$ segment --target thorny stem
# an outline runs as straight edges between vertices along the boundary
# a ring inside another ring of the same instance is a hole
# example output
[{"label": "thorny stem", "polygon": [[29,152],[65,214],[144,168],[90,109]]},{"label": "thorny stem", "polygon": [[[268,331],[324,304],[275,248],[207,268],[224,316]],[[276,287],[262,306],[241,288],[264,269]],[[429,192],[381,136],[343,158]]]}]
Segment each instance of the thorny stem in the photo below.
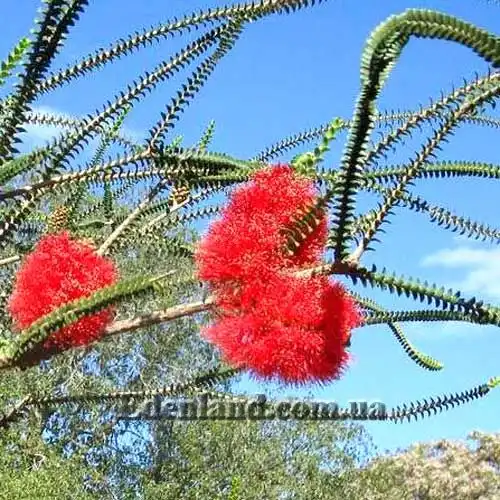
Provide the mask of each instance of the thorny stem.
[{"label": "thorny stem", "polygon": [[397,139],[422,122],[427,120],[433,116],[436,116],[451,103],[456,101],[460,98],[469,94],[476,89],[480,89],[483,85],[492,83],[496,81],[500,78],[500,74],[490,74],[480,79],[465,85],[457,89],[442,99],[437,101],[430,106],[411,116],[402,126],[398,128],[397,134],[392,133],[387,135],[377,144],[375,148],[368,152],[365,159],[365,164],[369,165],[394,143]]},{"label": "thorny stem", "polygon": [[358,264],[361,257],[379,228],[384,221],[390,210],[405,191],[408,184],[418,173],[425,165],[426,160],[433,151],[443,140],[457,125],[461,118],[476,108],[476,106],[498,92],[500,88],[500,85],[495,85],[478,96],[465,103],[455,112],[450,115],[441,128],[436,131],[433,138],[422,150],[418,155],[417,159],[411,163],[396,186],[389,190],[375,219],[371,225],[364,234],[362,239],[355,250],[347,257],[346,262],[354,265]]},{"label": "thorny stem", "polygon": [[[100,255],[104,255],[110,247],[122,233],[140,214],[171,181],[167,178],[163,178],[150,192],[147,196],[127,217],[112,233],[101,246],[97,252]],[[180,204],[177,204],[168,212],[157,217],[144,226],[143,230],[159,222],[170,214],[181,208],[200,195],[189,198]],[[149,147],[146,151],[147,157],[154,157],[154,153]]]},{"label": "thorny stem", "polygon": [[157,224],[170,215],[200,197],[201,197],[201,193],[197,194],[189,197],[183,202],[179,204],[174,204],[171,209],[167,211],[162,213],[158,216],[150,221],[142,227],[141,231],[146,231],[150,228]]},{"label": "thorny stem", "polygon": [[[42,338],[38,339],[29,349],[25,349],[19,357],[19,349],[25,348],[32,338],[32,333],[27,330],[12,341],[6,342],[1,346],[4,350],[0,354],[0,370],[10,368],[17,366],[21,368],[25,368],[42,359],[46,359],[59,352],[57,349],[47,352],[43,350],[43,342],[47,339],[47,334]],[[174,269],[148,279],[149,283],[155,283],[161,281],[177,272],[178,271]],[[25,360],[29,360],[27,365]]]},{"label": "thorny stem", "polygon": [[[103,164],[83,170],[67,174],[56,175],[46,180],[30,185],[25,186],[0,193],[0,201],[18,197],[27,197],[32,192],[37,192],[38,190],[52,188],[58,185],[75,181],[83,178],[87,178],[94,174],[101,174],[106,176],[106,171],[103,169],[110,169],[141,161],[150,159],[151,155],[148,150],[143,152],[137,153]],[[158,169],[159,173],[163,169]]]},{"label": "thorny stem", "polygon": [[[179,304],[166,309],[152,312],[127,320],[119,320],[112,323],[106,328],[104,336],[101,340],[111,336],[170,321],[202,312],[209,311],[215,304],[215,297],[211,295],[203,300],[186,304]],[[330,264],[324,264],[311,268],[301,270],[292,274],[295,276],[305,278],[319,275],[346,274],[354,272],[356,268],[347,263],[332,263]],[[7,369],[17,366],[9,356],[0,356],[0,370]],[[155,279],[160,279],[165,276],[172,274],[175,271],[171,271]]]},{"label": "thorny stem", "polygon": [[115,229],[104,242],[98,250],[97,254],[103,256],[121,234],[140,214],[154,199],[158,194],[169,182],[167,179],[162,179],[150,192],[147,196],[126,218],[120,225],[115,228]]}]

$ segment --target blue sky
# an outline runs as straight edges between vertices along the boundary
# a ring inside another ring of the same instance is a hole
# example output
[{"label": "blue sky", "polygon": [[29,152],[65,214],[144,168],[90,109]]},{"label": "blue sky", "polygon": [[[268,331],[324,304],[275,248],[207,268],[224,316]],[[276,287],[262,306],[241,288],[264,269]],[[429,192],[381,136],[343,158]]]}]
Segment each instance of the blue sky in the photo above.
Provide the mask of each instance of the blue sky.
[{"label": "blue sky", "polygon": [[[207,84],[182,116],[172,136],[183,135],[186,145],[195,143],[210,120],[216,120],[216,131],[211,149],[248,159],[267,146],[288,135],[322,124],[337,116],[350,119],[359,87],[359,61],[366,37],[384,19],[407,8],[430,8],[450,13],[499,34],[500,30],[500,8],[486,1],[332,1],[288,16],[276,16],[251,24],[228,56],[224,58]],[[357,329],[351,346],[355,361],[342,380],[324,387],[298,391],[286,390],[280,395],[308,393],[321,400],[336,400],[340,405],[354,399],[383,400],[389,407],[408,401],[471,388],[499,374],[500,335],[497,329],[452,323],[404,324],[409,339],[422,351],[442,361],[446,367],[439,373],[424,372],[405,355],[387,328],[381,326]],[[500,303],[500,252],[495,245],[468,241],[431,224],[424,215],[397,209],[383,239],[364,260],[402,274],[457,288],[495,304]],[[453,89],[476,72],[484,73],[487,66],[468,49],[446,42],[412,39],[388,81],[378,104],[379,110],[412,110]],[[54,66],[62,67],[130,32],[223,2],[190,0],[188,12],[181,0],[137,2],[109,1],[91,3]],[[199,34],[195,32],[186,37],[169,39],[139,52],[73,84],[41,98],[35,107],[78,116],[93,112],[125,85],[175,52]],[[370,423],[366,424],[380,450],[404,447],[413,442],[449,438],[464,438],[470,430],[499,431],[500,390],[474,403],[410,424]],[[418,180],[411,191],[432,202],[495,227],[500,184],[485,179]],[[439,160],[477,160],[500,164],[499,130],[463,125],[442,149]],[[126,126],[130,133],[139,136],[153,124],[187,74],[188,70],[160,86],[127,116]],[[6,54],[18,39],[29,31],[39,1],[25,0],[21,3],[6,2],[2,7],[2,32],[0,54]],[[418,141],[410,141],[387,159],[387,164],[399,164],[414,156]],[[395,310],[412,304],[385,293],[365,293]],[[342,134],[325,162],[331,168],[338,164],[346,134]],[[237,389],[268,393],[271,387],[247,380]],[[52,134],[50,129],[31,129],[27,141],[38,141]],[[361,197],[363,204],[373,204],[373,198]],[[283,158],[290,159],[298,150]]]}]

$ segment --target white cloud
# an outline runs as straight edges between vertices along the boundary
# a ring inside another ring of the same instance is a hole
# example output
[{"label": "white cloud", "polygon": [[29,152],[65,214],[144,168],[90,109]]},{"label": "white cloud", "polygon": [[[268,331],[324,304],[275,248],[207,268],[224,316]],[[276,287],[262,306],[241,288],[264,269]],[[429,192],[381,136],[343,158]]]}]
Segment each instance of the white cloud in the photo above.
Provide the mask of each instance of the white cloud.
[{"label": "white cloud", "polygon": [[[20,136],[24,144],[27,144],[30,148],[44,145],[53,138],[59,135],[64,129],[60,127],[49,125],[29,124],[25,124],[23,128],[25,129],[25,133]],[[67,115],[57,112],[51,108],[47,107],[39,107],[33,109],[34,112],[66,117]]]},{"label": "white cloud", "polygon": [[454,282],[447,285],[453,288],[464,292],[468,294],[476,294],[480,297],[497,302],[500,301],[500,249],[481,249],[462,246],[453,249],[443,249],[424,258],[422,262],[423,266],[433,266],[458,269],[462,276],[457,278]]}]

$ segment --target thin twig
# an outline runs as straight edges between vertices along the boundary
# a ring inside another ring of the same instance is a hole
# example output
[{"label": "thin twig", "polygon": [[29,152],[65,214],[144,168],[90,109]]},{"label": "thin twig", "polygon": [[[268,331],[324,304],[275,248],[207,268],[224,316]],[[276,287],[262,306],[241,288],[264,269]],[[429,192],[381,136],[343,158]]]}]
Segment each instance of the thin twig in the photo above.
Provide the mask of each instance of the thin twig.
[{"label": "thin twig", "polygon": [[151,191],[148,195],[126,218],[109,236],[97,251],[97,254],[103,256],[111,246],[121,234],[140,214],[154,199],[163,188],[168,184],[168,180],[162,179]]},{"label": "thin twig", "polygon": [[147,231],[151,227],[160,222],[167,217],[178,210],[182,208],[193,201],[201,197],[201,193],[197,194],[189,197],[181,203],[176,203],[166,212],[161,213],[161,214],[147,223],[141,228],[141,232]]},{"label": "thin twig", "polygon": [[7,265],[18,261],[21,260],[21,256],[17,255],[12,256],[2,259],[0,259],[0,266]]}]

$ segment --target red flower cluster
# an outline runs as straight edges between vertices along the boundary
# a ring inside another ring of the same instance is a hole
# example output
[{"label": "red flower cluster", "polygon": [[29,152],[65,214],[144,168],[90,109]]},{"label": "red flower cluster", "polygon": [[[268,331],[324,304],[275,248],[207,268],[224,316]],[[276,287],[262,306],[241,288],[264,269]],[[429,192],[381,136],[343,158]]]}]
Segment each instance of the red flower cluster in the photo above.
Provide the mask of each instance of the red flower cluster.
[{"label": "red flower cluster", "polygon": [[202,331],[204,336],[219,347],[226,359],[234,365],[249,368],[255,375],[267,378],[275,378],[294,383],[331,380],[338,377],[349,359],[344,346],[351,329],[359,325],[361,317],[355,302],[347,293],[340,283],[332,283],[324,276],[301,278],[291,275],[295,271],[318,264],[327,238],[327,223],[326,216],[302,244],[298,254],[288,256],[283,250],[287,239],[282,230],[296,218],[300,209],[311,205],[315,199],[314,184],[309,180],[297,175],[291,167],[278,165],[258,171],[249,183],[235,191],[220,220],[214,222],[197,249],[196,256],[199,278],[208,282],[215,295],[219,313],[218,322]]},{"label": "red flower cluster", "polygon": [[[43,237],[38,243],[32,253],[28,255],[17,274],[13,292],[8,305],[9,311],[14,320],[15,327],[21,330],[28,327],[38,319],[70,301],[90,295],[99,289],[114,283],[117,278],[117,271],[112,261],[97,255],[92,247],[84,243],[72,240],[67,232],[56,234],[50,234]],[[44,348],[61,350],[87,344],[99,338],[113,317],[113,308],[108,308],[82,319],[53,333],[43,344]]]}]

